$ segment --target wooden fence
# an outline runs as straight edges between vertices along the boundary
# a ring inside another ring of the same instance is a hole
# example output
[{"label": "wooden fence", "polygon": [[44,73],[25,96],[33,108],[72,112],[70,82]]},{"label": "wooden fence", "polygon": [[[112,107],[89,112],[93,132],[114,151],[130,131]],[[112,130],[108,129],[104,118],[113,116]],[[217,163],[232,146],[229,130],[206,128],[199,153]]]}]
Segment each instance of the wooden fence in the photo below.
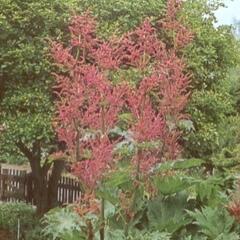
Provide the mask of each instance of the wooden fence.
[{"label": "wooden fence", "polygon": [[[5,168],[0,166],[0,201],[10,202],[17,201],[24,201],[29,203],[34,204],[33,197],[34,186],[31,175],[27,170],[22,170],[11,168]],[[76,179],[69,177],[62,176],[58,183],[58,196],[57,196],[59,204],[65,204],[72,203],[78,200],[80,196],[81,192],[80,184]]]}]

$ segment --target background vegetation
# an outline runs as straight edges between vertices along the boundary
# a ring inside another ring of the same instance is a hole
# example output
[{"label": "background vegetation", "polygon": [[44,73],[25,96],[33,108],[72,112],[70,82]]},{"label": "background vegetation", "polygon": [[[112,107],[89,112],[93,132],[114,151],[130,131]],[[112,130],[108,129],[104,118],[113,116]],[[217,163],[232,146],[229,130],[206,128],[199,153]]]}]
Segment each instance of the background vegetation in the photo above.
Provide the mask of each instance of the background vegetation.
[{"label": "background vegetation", "polygon": [[[183,5],[178,17],[194,34],[193,42],[185,49],[178,52],[178,56],[186,58],[186,72],[191,73],[191,94],[187,110],[189,120],[181,122],[180,126],[183,132],[180,142],[183,149],[181,158],[186,159],[175,163],[162,163],[156,170],[157,174],[152,180],[156,193],[152,197],[143,183],[139,189],[135,209],[135,216],[129,224],[129,239],[163,239],[202,240],[206,239],[231,240],[239,239],[239,201],[238,170],[240,151],[239,131],[240,127],[239,106],[240,101],[239,56],[239,40],[234,36],[231,26],[215,26],[214,10],[221,6],[221,1],[187,0]],[[49,54],[50,38],[67,44],[69,38],[68,25],[71,15],[90,10],[99,22],[98,33],[104,40],[113,35],[119,36],[135,28],[147,17],[155,24],[162,19],[166,11],[166,1],[153,0],[149,1],[141,0],[129,1],[100,0],[22,1],[0,0],[0,43],[2,47],[0,55],[0,162],[20,164],[30,162],[32,158],[24,150],[28,149],[38,160],[40,166],[49,161],[50,156],[53,152],[66,149],[56,138],[53,127],[54,101],[56,97],[52,92],[54,81],[51,73],[57,70]],[[0,204],[1,212],[0,226],[16,232],[17,218],[21,215],[22,237],[28,239],[50,239],[87,239],[88,219],[92,221],[95,238],[99,239],[98,231],[99,227],[98,215],[94,213],[84,217],[77,213],[74,207],[54,209],[45,215],[39,224],[32,215],[34,211],[28,206],[15,204],[11,205]],[[109,176],[103,186],[97,193],[97,198],[106,198],[106,239],[125,239],[125,226],[123,220],[115,221],[128,211],[119,201],[118,190],[123,188],[125,192],[132,192],[134,188],[131,184],[132,179],[127,166],[119,166],[119,172]],[[125,76],[134,81],[137,72],[125,71]],[[169,44],[169,36],[159,31],[159,35],[165,43]],[[34,233],[24,229],[30,229],[33,225],[36,226]],[[114,79],[119,82],[117,74]],[[12,222],[7,220],[10,215]],[[125,196],[125,202],[129,199]]]}]

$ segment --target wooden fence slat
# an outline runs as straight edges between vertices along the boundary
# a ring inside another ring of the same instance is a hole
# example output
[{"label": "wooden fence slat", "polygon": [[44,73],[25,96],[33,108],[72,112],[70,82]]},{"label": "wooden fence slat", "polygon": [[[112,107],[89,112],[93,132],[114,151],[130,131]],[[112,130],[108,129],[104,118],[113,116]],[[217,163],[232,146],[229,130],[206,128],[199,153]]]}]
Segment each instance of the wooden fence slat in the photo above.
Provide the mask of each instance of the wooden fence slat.
[{"label": "wooden fence slat", "polygon": [[[34,186],[32,174],[27,172],[26,170],[13,169],[9,168],[3,168],[0,164],[0,201],[25,201],[29,203],[34,204],[34,198],[33,194],[34,190]],[[75,202],[78,198],[81,192],[79,181],[70,177],[62,176],[59,180],[58,185],[57,199],[59,204],[66,204]],[[49,179],[50,175],[46,178]]]}]

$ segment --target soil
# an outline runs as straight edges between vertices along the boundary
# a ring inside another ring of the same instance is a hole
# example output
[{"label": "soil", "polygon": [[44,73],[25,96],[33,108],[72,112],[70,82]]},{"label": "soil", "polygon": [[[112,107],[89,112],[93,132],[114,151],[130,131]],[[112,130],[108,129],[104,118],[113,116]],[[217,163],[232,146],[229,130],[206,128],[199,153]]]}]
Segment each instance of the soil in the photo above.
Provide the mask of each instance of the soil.
[{"label": "soil", "polygon": [[0,230],[0,240],[13,240],[12,235],[9,231],[1,229]]}]

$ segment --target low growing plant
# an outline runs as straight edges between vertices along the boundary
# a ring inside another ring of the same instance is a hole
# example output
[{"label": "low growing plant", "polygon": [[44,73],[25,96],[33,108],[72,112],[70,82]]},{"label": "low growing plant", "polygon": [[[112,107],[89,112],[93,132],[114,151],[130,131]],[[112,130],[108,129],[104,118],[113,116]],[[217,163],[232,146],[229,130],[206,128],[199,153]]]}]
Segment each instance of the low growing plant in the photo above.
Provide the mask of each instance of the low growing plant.
[{"label": "low growing plant", "polygon": [[27,204],[22,202],[11,202],[9,203],[0,203],[0,228],[8,230],[12,232],[16,235],[18,230],[18,225],[19,223],[20,230],[20,234],[23,238],[26,234],[26,233],[36,226],[37,222],[36,215],[35,217],[36,211],[36,209],[30,205]]}]

